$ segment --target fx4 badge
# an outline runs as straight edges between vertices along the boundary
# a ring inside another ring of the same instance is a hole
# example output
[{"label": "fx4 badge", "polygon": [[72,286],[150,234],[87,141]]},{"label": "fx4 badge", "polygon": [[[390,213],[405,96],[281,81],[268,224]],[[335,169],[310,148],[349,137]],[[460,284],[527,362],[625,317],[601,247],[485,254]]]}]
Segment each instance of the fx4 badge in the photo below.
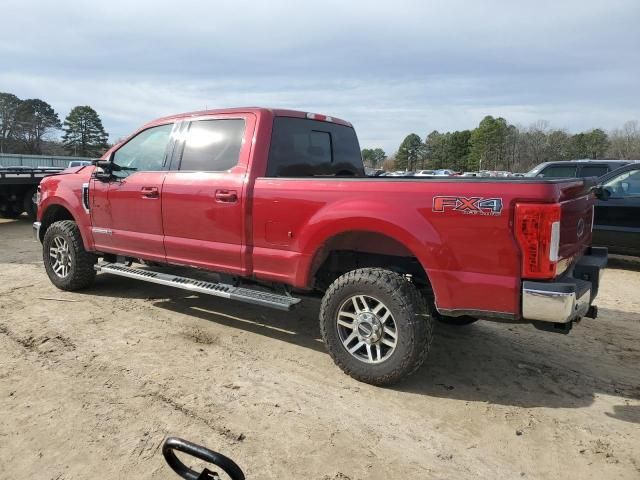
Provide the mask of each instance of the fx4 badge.
[{"label": "fx4 badge", "polygon": [[448,196],[437,196],[433,198],[433,211],[442,213],[448,210],[459,212],[463,214],[475,215],[496,216],[501,215],[503,203],[501,198],[464,197]]}]

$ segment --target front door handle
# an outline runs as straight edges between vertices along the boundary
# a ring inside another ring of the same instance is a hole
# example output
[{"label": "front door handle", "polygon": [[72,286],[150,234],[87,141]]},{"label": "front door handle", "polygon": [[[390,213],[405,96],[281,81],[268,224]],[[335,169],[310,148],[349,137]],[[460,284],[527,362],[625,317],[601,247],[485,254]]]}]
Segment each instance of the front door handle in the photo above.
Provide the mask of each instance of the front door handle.
[{"label": "front door handle", "polygon": [[142,187],[141,192],[143,198],[154,199],[160,198],[159,197],[159,191],[158,187]]},{"label": "front door handle", "polygon": [[224,190],[216,190],[215,194],[215,198],[217,202],[230,203],[236,203],[238,199],[237,192],[234,190]]}]

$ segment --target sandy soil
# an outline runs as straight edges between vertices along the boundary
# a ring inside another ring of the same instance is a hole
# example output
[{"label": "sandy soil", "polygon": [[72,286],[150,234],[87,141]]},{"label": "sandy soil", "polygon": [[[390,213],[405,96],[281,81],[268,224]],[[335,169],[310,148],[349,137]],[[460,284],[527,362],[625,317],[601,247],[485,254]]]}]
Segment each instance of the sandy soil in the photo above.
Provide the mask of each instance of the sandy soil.
[{"label": "sandy soil", "polygon": [[50,284],[41,265],[39,244],[32,239],[30,223],[26,220],[0,222],[0,479],[174,478],[163,460],[159,447],[166,435],[181,436],[227,454],[243,467],[248,478],[353,479],[440,478],[639,479],[640,475],[640,275],[633,263],[607,270],[599,300],[601,318],[584,320],[567,336],[540,332],[529,326],[480,322],[468,327],[440,327],[426,364],[417,374],[393,388],[382,389],[355,382],[336,368],[319,340],[316,302],[310,301],[294,313],[285,314],[100,274],[94,288],[82,293],[60,292]]}]

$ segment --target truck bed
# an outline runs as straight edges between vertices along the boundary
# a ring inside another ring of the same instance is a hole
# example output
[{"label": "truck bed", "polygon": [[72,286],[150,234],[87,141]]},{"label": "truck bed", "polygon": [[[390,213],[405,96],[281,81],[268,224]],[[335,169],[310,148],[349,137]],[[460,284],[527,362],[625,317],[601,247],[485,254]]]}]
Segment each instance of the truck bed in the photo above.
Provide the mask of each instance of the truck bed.
[{"label": "truck bed", "polygon": [[48,175],[54,174],[63,170],[60,168],[46,168],[0,167],[0,185],[38,185],[42,179]]}]

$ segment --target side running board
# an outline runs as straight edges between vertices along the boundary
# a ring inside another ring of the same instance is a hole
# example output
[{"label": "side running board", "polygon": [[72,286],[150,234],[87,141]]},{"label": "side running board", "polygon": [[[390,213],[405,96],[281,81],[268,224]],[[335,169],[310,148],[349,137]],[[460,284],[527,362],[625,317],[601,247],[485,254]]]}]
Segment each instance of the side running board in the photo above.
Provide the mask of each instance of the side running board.
[{"label": "side running board", "polygon": [[96,271],[159,284],[205,294],[254,304],[287,311],[302,300],[301,299],[247,288],[233,286],[228,284],[203,281],[169,274],[134,268],[118,263],[100,263],[95,266]]}]

